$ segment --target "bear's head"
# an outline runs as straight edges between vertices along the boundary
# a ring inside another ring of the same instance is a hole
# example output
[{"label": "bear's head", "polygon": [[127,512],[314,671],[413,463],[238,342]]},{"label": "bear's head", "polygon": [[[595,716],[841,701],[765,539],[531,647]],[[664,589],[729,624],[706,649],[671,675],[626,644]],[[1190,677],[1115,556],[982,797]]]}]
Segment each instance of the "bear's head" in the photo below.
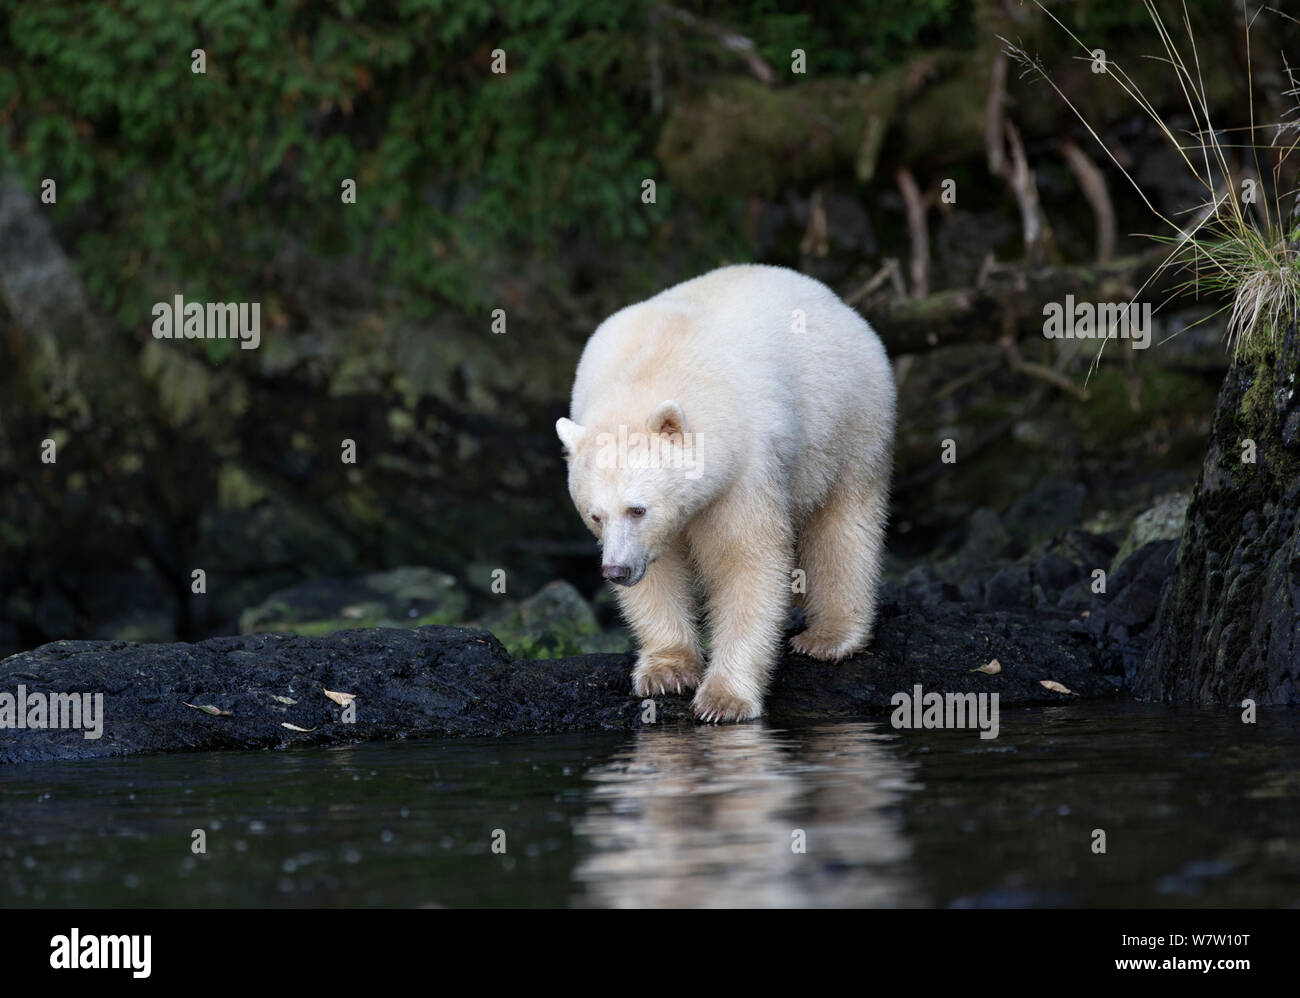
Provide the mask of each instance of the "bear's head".
[{"label": "bear's head", "polygon": [[698,435],[689,431],[683,410],[677,402],[667,399],[654,408],[643,423],[601,421],[585,426],[563,417],[555,425],[569,464],[569,490],[577,511],[602,546],[602,575],[608,581],[628,587],[642,580],[650,564],[674,541],[699,504]]}]

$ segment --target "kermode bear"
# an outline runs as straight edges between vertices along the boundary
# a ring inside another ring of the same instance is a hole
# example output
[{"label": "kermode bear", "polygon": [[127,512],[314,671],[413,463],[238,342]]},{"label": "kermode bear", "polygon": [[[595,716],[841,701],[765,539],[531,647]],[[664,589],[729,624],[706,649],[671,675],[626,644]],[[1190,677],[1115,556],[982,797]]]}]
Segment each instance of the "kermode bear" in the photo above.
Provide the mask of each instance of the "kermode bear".
[{"label": "kermode bear", "polygon": [[[745,265],[720,268],[617,312],[598,327],[585,346],[573,385],[571,415],[555,425],[568,459],[570,493],[580,515],[602,545],[602,576],[615,585],[620,606],[640,645],[632,683],[641,697],[695,688],[694,711],[702,721],[743,721],[760,715],[792,598],[801,595],[809,626],[792,640],[793,650],[818,659],[840,660],[867,644],[874,621],[888,510],[896,400],[893,375],[884,347],[867,322],[818,281],[779,266]],[[704,664],[698,626],[696,578],[703,583],[711,641],[708,667]]]}]

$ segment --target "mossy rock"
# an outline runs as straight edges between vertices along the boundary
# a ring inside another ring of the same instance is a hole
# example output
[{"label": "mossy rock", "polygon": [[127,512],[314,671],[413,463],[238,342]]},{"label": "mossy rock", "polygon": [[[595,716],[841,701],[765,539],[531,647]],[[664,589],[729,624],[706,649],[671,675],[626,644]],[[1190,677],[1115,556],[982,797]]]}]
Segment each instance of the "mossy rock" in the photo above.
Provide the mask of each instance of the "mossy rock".
[{"label": "mossy rock", "polygon": [[403,567],[350,580],[323,579],[306,582],[274,593],[258,606],[246,610],[240,617],[240,632],[284,631],[316,636],[343,629],[380,626],[403,627],[461,623],[468,605],[467,595],[454,576],[423,567]]},{"label": "mossy rock", "polygon": [[491,611],[475,622],[475,626],[491,631],[506,647],[513,657],[529,659],[555,658],[594,652],[616,653],[630,650],[633,644],[629,635],[620,628],[602,632],[592,605],[568,582],[558,580],[549,583],[526,599]]},{"label": "mossy rock", "polygon": [[1111,563],[1110,573],[1114,574],[1128,557],[1148,543],[1160,540],[1176,540],[1181,536],[1191,495],[1181,492],[1176,492],[1163,497],[1153,506],[1139,515],[1134,521]]},{"label": "mossy rock", "polygon": [[1175,573],[1164,588],[1156,632],[1134,684],[1139,695],[1156,699],[1239,704],[1246,698],[1259,703],[1300,704],[1300,587],[1296,582],[1300,556],[1300,440],[1288,429],[1300,422],[1300,403],[1291,387],[1300,373],[1300,337],[1292,320],[1275,351],[1237,358],[1222,387],[1200,480],[1193,495],[1181,537]]}]

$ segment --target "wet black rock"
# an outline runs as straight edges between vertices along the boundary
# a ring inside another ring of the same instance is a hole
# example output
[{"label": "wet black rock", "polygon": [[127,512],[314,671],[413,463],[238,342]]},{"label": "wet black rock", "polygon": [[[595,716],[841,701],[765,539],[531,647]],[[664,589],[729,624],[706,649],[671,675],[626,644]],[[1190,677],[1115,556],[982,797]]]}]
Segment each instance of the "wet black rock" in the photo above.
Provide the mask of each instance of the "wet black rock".
[{"label": "wet black rock", "polygon": [[1254,357],[1242,357],[1228,373],[1220,393],[1202,473],[1188,509],[1176,565],[1162,593],[1158,626],[1135,682],[1136,693],[1149,698],[1207,703],[1236,703],[1248,697],[1262,703],[1300,703],[1300,457],[1291,443],[1300,412],[1295,386],[1300,373],[1300,335],[1293,320],[1276,347],[1260,348]]},{"label": "wet black rock", "polygon": [[[1178,540],[1164,538],[1148,542],[1117,561],[1117,542],[1076,526],[1038,543],[1017,558],[1008,556],[1015,546],[990,510],[980,510],[974,515],[964,543],[954,556],[936,563],[922,562],[910,567],[895,591],[895,601],[927,610],[955,604],[971,615],[1002,611],[1047,629],[1063,626],[1088,638],[1095,671],[1115,688],[1129,688],[1146,653],[1163,586],[1173,569]],[[1048,486],[1044,494],[1078,495],[1074,488]],[[1095,575],[1115,567],[1104,579]]]},{"label": "wet black rock", "polygon": [[1021,565],[1010,565],[997,571],[988,580],[985,595],[985,602],[990,609],[1010,609],[1028,607],[1032,601],[1032,594],[1029,569]]},{"label": "wet black rock", "polygon": [[[511,660],[501,643],[485,630],[429,626],[412,629],[373,628],[315,636],[258,634],[170,644],[82,641],[58,641],[0,661],[0,695],[28,691],[103,693],[103,737],[88,740],[80,730],[0,729],[0,762],[90,758],[151,752],[268,748],[438,736],[494,735],[640,727],[646,706],[630,689],[631,654],[596,654],[549,660]],[[877,714],[890,710],[890,698],[919,684],[929,693],[997,692],[1003,707],[1112,695],[1116,683],[1099,668],[1095,636],[1080,628],[1070,613],[1049,608],[1031,612],[988,611],[941,599],[929,606],[901,600],[897,587],[886,592],[873,648],[839,664],[820,663],[794,654],[784,655],[769,700],[769,724]],[[656,724],[695,723],[685,695],[656,698]],[[354,695],[355,722],[345,723],[344,708],[325,691]],[[972,671],[997,658],[1002,668],[998,676]],[[1075,695],[1050,691],[1041,684],[1047,679],[1062,684]]]},{"label": "wet black rock", "polygon": [[1058,598],[1067,589],[1083,577],[1085,567],[1054,551],[1049,551],[1035,561],[1032,571],[1033,582],[1040,587],[1045,594],[1054,594]]},{"label": "wet black rock", "polygon": [[1057,478],[1042,479],[1029,493],[1015,501],[1005,514],[1004,525],[1012,537],[1028,546],[1053,537],[1069,529],[1082,519],[1087,490],[1081,483]]},{"label": "wet black rock", "polygon": [[1174,569],[1178,545],[1176,540],[1160,540],[1147,543],[1127,557],[1107,580],[1107,592],[1093,596],[1087,624],[1088,630],[1096,636],[1100,647],[1119,658],[1108,660],[1108,667],[1123,673],[1126,683],[1132,684],[1146,652],[1159,608],[1162,589]]}]

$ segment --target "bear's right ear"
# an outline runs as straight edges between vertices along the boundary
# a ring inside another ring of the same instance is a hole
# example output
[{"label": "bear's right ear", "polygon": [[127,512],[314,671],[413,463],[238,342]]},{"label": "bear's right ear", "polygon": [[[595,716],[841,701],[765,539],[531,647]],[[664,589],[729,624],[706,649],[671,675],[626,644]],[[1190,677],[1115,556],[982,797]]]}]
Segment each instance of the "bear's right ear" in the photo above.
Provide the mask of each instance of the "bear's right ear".
[{"label": "bear's right ear", "polygon": [[681,406],[675,400],[665,400],[656,407],[648,421],[649,432],[663,434],[669,436],[680,436],[686,433],[687,427],[686,418]]},{"label": "bear's right ear", "polygon": [[556,421],[556,432],[564,447],[567,455],[571,456],[574,452],[578,442],[585,431],[583,427],[569,419],[563,417]]}]

